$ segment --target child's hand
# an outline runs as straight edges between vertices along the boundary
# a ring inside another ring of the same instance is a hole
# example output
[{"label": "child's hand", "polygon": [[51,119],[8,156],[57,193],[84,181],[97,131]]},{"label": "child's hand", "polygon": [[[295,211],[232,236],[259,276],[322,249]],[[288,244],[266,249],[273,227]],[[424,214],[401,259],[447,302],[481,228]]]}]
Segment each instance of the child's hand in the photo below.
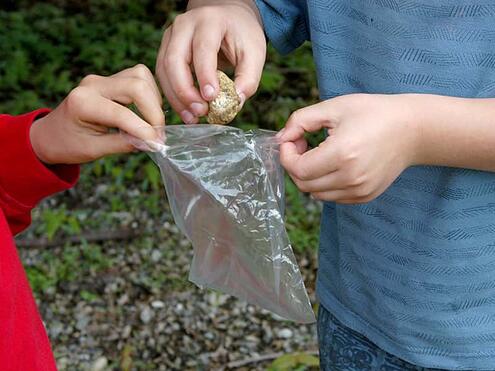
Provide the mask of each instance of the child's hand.
[{"label": "child's hand", "polygon": [[[188,124],[198,122],[198,117],[205,115],[208,110],[207,102],[213,100],[218,95],[219,85],[216,73],[217,67],[222,68],[225,63],[235,67],[235,84],[242,103],[256,92],[260,80],[266,53],[266,41],[257,8],[252,0],[190,0],[187,12],[176,17],[174,23],[165,31],[157,58],[156,72],[164,93],[174,110],[179,113],[183,121]],[[192,71],[196,74],[200,89],[195,88]]]},{"label": "child's hand", "polygon": [[[134,150],[133,146],[127,142],[123,136],[116,132],[109,132],[110,128],[117,128],[140,139],[147,140],[157,139],[157,132],[151,127],[164,125],[164,115],[161,107],[162,99],[153,77],[148,68],[143,65],[138,65],[108,77],[92,75],[85,77],[79,86],[72,90],[65,100],[53,111],[33,124],[31,128],[30,136],[33,149],[42,162],[49,164],[75,164],[88,162],[109,154],[129,152]],[[144,120],[123,105],[131,104],[135,104],[144,118]]]},{"label": "child's hand", "polygon": [[[414,119],[414,113],[408,104],[408,95],[377,95],[353,94],[332,99],[298,110],[292,114],[283,130],[278,134],[283,143],[281,147],[281,162],[301,191],[310,193],[317,199],[347,203],[358,203],[367,202],[379,196],[400,174],[405,168],[416,163],[416,156],[419,134]],[[303,136],[305,132],[315,132],[324,128],[328,129],[329,137],[316,148],[306,152],[307,145]]]}]

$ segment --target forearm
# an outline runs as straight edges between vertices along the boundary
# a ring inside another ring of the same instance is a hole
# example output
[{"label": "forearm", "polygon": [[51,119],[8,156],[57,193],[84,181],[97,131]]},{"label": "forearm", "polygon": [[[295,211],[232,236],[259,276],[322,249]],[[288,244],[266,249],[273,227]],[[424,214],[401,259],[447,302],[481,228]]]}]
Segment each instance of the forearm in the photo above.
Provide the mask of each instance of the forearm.
[{"label": "forearm", "polygon": [[446,166],[491,171],[495,171],[495,99],[474,99],[460,98],[432,95],[408,95],[408,111],[411,119],[417,129],[416,137],[417,143],[414,164]]}]

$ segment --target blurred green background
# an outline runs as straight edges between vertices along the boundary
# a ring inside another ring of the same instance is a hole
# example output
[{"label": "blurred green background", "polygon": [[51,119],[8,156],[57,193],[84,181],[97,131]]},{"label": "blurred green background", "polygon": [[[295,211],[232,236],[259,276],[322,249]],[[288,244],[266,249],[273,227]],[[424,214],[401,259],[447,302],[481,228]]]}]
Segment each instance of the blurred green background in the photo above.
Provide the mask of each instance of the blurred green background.
[{"label": "blurred green background", "polygon": [[[165,291],[183,292],[191,287],[187,280],[187,261],[183,272],[173,272],[146,260],[157,248],[163,257],[172,261],[181,258],[169,252],[182,243],[180,249],[190,251],[174,228],[159,173],[145,153],[105,158],[83,167],[80,181],[76,188],[43,202],[33,215],[33,225],[18,241],[27,272],[48,328],[69,322],[75,331],[50,332],[60,369],[88,369],[97,356],[106,357],[108,369],[158,369],[165,361],[153,361],[138,352],[140,346],[133,337],[128,341],[114,341],[112,351],[104,345],[93,346],[88,360],[75,359],[71,354],[75,350],[83,353],[88,347],[77,340],[83,332],[73,321],[74,313],[59,315],[60,307],[83,305],[108,307],[108,277],[120,276],[124,270],[131,285],[121,287],[112,300],[123,295],[145,302],[154,295],[158,297]],[[164,26],[186,7],[186,1],[89,0],[77,1],[3,1],[0,15],[0,113],[18,114],[42,107],[55,107],[86,74],[109,75],[139,63],[144,63],[153,71]],[[246,105],[233,125],[243,128],[280,129],[293,110],[316,102],[318,97],[310,44],[305,44],[289,57],[278,55],[270,46],[267,62],[258,92]],[[302,265],[307,284],[313,293],[316,252],[320,206],[298,191],[287,179],[287,227],[294,248]],[[179,124],[180,120],[165,102],[168,124]],[[139,262],[129,262],[126,256],[141,252]],[[132,368],[125,368],[125,356],[130,356]],[[310,367],[312,360],[298,365],[301,370]],[[296,367],[299,357],[285,362]],[[317,136],[309,139],[314,145],[319,140]],[[291,348],[281,345],[276,350]]]}]

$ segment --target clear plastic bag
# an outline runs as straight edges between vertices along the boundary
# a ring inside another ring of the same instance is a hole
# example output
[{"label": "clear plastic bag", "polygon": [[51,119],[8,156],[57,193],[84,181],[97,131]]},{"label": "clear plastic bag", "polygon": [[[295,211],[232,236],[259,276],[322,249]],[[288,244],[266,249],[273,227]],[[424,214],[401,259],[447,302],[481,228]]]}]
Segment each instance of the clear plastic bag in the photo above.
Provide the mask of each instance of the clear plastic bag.
[{"label": "clear plastic bag", "polygon": [[315,322],[315,317],[284,226],[283,216],[284,200],[284,176],[279,161],[278,145],[273,132],[260,130],[246,132],[229,126],[206,125],[180,126],[166,126],[165,145],[156,143],[134,143],[137,147],[148,151],[154,162],[159,166],[176,224],[192,243],[194,251],[189,277],[192,282],[201,287],[206,287],[230,294],[271,311],[286,319],[306,323]]}]

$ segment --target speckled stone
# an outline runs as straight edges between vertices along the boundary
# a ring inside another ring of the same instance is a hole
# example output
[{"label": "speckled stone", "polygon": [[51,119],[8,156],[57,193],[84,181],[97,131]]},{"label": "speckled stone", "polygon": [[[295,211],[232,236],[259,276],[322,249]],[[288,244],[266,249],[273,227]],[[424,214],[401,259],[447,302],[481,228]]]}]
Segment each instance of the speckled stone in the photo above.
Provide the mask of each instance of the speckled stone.
[{"label": "speckled stone", "polygon": [[226,74],[221,71],[217,71],[217,74],[219,81],[220,90],[216,98],[209,103],[209,111],[207,117],[207,122],[211,124],[222,124],[222,125],[230,123],[235,117],[241,108],[241,101],[236,91],[234,83]]}]

